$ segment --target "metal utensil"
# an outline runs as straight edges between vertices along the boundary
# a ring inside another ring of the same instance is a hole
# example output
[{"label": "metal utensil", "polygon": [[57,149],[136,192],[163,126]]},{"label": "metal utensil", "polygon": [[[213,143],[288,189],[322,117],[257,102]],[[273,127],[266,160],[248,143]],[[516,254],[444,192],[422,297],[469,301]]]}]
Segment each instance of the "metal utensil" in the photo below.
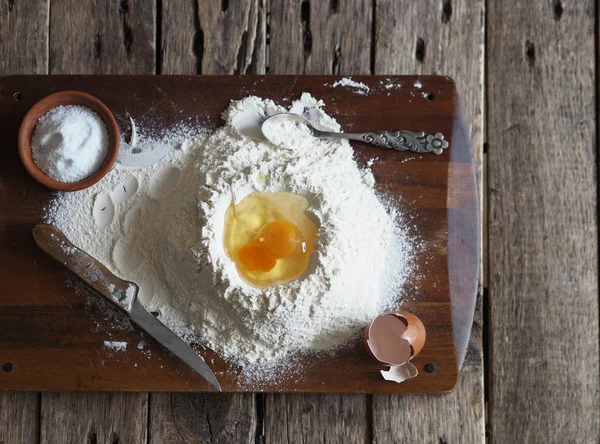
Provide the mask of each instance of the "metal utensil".
[{"label": "metal utensil", "polygon": [[59,229],[51,225],[42,224],[34,227],[33,232],[34,239],[38,246],[50,256],[68,268],[93,289],[129,315],[132,320],[151,336],[182,360],[203,377],[218,390],[222,391],[220,385],[212,371],[202,358],[186,343],[145,309],[137,298],[139,289],[136,284],[118,278],[102,264],[82,250],[73,245]]},{"label": "metal utensil", "polygon": [[272,124],[282,120],[291,120],[299,124],[304,124],[313,136],[319,138],[342,138],[361,141],[373,145],[384,148],[391,149],[398,151],[409,151],[419,153],[433,153],[439,155],[449,146],[442,133],[428,134],[422,131],[416,132],[404,130],[398,131],[373,131],[362,133],[343,133],[324,131],[317,129],[306,119],[299,115],[291,113],[282,113],[276,114],[268,118],[262,123],[261,130],[264,137],[272,143],[278,145],[269,136],[265,128]]}]

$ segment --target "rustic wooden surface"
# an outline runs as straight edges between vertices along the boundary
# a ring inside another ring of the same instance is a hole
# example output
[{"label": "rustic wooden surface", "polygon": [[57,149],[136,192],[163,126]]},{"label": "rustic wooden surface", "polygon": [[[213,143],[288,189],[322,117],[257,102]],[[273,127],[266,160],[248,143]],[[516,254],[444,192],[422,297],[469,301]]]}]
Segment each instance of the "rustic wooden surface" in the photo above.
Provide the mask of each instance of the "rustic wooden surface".
[{"label": "rustic wooden surface", "polygon": [[[325,5],[358,9],[359,1],[294,1],[288,12],[274,19],[279,2],[263,0],[271,33],[256,38],[265,43],[257,55],[269,60],[255,65],[264,70],[303,74],[305,65],[304,42],[323,45],[325,58],[318,61],[324,74],[333,66],[340,66],[340,73],[443,73],[456,78],[472,129],[473,145],[482,171],[489,162],[491,187],[484,180],[482,198],[495,200],[490,220],[490,291],[475,318],[471,346],[457,391],[441,397],[381,397],[378,404],[368,396],[306,395],[276,395],[269,410],[263,395],[243,395],[246,407],[236,410],[237,401],[213,403],[211,413],[226,417],[226,412],[240,411],[239,418],[256,415],[256,441],[247,434],[230,435],[229,442],[306,442],[307,432],[318,442],[342,442],[348,429],[365,442],[484,443],[484,431],[497,442],[598,442],[598,363],[597,256],[597,221],[590,215],[597,212],[596,130],[594,41],[599,38],[592,25],[599,8],[592,1],[574,2],[537,0],[529,2],[461,0],[425,0],[421,2],[373,0],[374,20],[369,23],[376,37],[358,45],[353,35],[363,35],[359,15],[326,32],[339,34],[352,49],[336,58],[339,43],[323,42],[314,14],[307,23],[305,11]],[[0,0],[0,74],[46,73],[50,0]],[[205,44],[198,11],[205,2],[190,0],[156,0],[157,18],[157,73],[200,73]],[[0,400],[0,442],[36,442],[39,405],[37,394],[1,393]],[[178,396],[196,397],[202,403],[202,395],[150,394],[150,430],[158,433],[155,421],[172,422],[176,430],[189,423],[189,404],[169,399]],[[170,435],[171,442],[216,442],[210,432]],[[290,40],[296,49],[293,58],[286,59],[290,47],[273,40],[277,29],[299,29]],[[590,158],[586,164],[567,157],[533,156],[550,145],[552,156],[559,154],[559,147]],[[559,338],[564,338],[555,350],[546,333],[563,307]],[[529,311],[538,300],[534,325],[524,323],[521,307],[524,300]],[[211,46],[240,44],[223,40],[217,28]],[[548,239],[534,237],[536,227],[543,231],[552,223]],[[558,245],[553,251],[551,239],[568,239],[576,243]],[[543,344],[531,363],[527,360],[537,341]],[[92,25],[115,17],[97,16],[85,20]],[[513,341],[520,331],[533,345]],[[488,162],[482,154],[486,139],[491,149]],[[220,2],[232,9],[247,0]],[[385,9],[395,14],[385,23],[380,18]],[[402,59],[385,60],[382,55],[393,52]],[[312,427],[308,432],[289,428],[300,424]],[[72,62],[75,66],[86,54],[74,53]],[[204,411],[195,406],[197,420],[202,423]],[[499,343],[504,332],[510,332],[509,343]],[[531,154],[514,156],[525,145]],[[93,51],[93,39],[87,38],[86,51]],[[589,305],[583,316],[576,312],[584,303]],[[302,419],[286,417],[290,411],[301,415]],[[547,288],[532,285],[545,279]],[[358,425],[367,419],[366,434]],[[245,30],[246,22],[230,25]],[[368,61],[360,51],[370,48]],[[564,278],[565,269],[572,272],[572,279]],[[324,411],[341,412],[330,418]],[[70,442],[69,432],[59,441]],[[485,80],[482,60],[488,66]],[[580,141],[572,146],[574,132]],[[554,314],[544,320],[546,309]],[[493,301],[493,324],[489,319]],[[575,379],[564,376],[574,371]],[[558,436],[568,430],[571,436]],[[485,119],[489,127],[485,138]]]},{"label": "rustic wooden surface", "polygon": [[215,393],[176,393],[174,394],[152,394],[149,421],[150,438],[149,443],[153,444],[172,443],[202,443],[206,442],[227,444],[236,442],[245,443],[253,443],[256,435],[258,419],[256,413],[255,396],[247,394]]},{"label": "rustic wooden surface", "polygon": [[155,21],[156,9],[154,0],[146,0],[137,2],[125,0],[107,2],[103,0],[52,0],[49,27],[50,38],[48,42],[49,50],[49,74],[153,74],[155,70],[155,38],[156,26]]},{"label": "rustic wooden surface", "polygon": [[370,441],[370,396],[357,394],[349,395],[338,395],[334,394],[320,395],[313,394],[305,395],[271,394],[266,396],[266,408],[263,434],[265,443],[280,444],[329,442],[352,443],[362,443]]},{"label": "rustic wooden surface", "polygon": [[[551,431],[551,441],[597,443],[600,415],[598,395],[599,373],[598,321],[597,132],[597,61],[594,46],[595,3],[590,0],[569,4],[536,2],[535,6],[506,0],[489,3],[489,49],[495,56],[489,59],[489,101],[497,105],[488,115],[490,215],[489,226],[490,272],[490,357],[491,433],[495,442],[539,441]],[[526,412],[526,420],[513,418],[516,412]]]},{"label": "rustic wooden surface", "polygon": [[146,442],[148,430],[147,424],[148,410],[148,394],[136,394],[120,392],[108,393],[56,393],[48,392],[42,394],[40,414],[40,426],[39,443],[52,444],[62,442],[85,443],[113,443]]}]

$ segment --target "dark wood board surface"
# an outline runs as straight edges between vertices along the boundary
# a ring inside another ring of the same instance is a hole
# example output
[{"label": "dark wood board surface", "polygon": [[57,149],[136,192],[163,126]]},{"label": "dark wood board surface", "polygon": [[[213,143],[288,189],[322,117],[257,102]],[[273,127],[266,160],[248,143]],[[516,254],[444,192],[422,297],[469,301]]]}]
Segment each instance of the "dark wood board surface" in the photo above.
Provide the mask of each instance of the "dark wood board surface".
[{"label": "dark wood board surface", "polygon": [[[412,303],[401,306],[422,318],[428,330],[428,342],[414,363],[421,369],[428,362],[436,363],[436,372],[429,374],[423,371],[416,379],[400,384],[385,382],[380,377],[377,364],[369,359],[359,343],[337,355],[334,359],[312,358],[305,363],[303,376],[254,385],[236,379],[237,371],[210,352],[203,352],[207,358],[216,358],[215,371],[226,391],[380,392],[443,392],[454,388],[458,373],[452,323],[451,301],[457,307],[475,297],[478,262],[477,200],[473,164],[465,123],[461,120],[454,83],[446,77],[420,77],[422,89],[412,87],[416,77],[391,77],[407,86],[391,92],[380,84],[381,77],[355,77],[373,88],[370,95],[356,95],[351,88],[331,88],[332,77],[129,77],[7,77],[0,81],[1,158],[2,204],[0,263],[0,302],[2,317],[0,325],[0,347],[3,361],[13,361],[16,370],[0,375],[0,388],[31,390],[140,390],[166,391],[209,390],[205,382],[155,343],[150,344],[151,358],[129,348],[125,355],[116,355],[102,347],[109,325],[100,333],[91,327],[100,319],[70,287],[68,273],[43,255],[33,244],[30,231],[34,224],[40,221],[51,194],[28,177],[19,162],[16,151],[16,134],[21,119],[30,106],[45,95],[58,90],[77,89],[93,94],[105,102],[116,116],[124,132],[128,131],[128,114],[135,118],[157,118],[165,127],[190,116],[206,127],[218,127],[220,114],[230,100],[253,94],[270,98],[285,104],[307,91],[326,101],[326,108],[342,125],[345,131],[357,131],[375,128],[403,128],[445,133],[452,147],[441,156],[389,152],[355,144],[359,161],[375,156],[379,158],[373,167],[379,189],[390,195],[402,195],[402,209],[411,214],[418,225],[418,234],[425,242],[425,252],[418,257],[422,277]],[[139,341],[140,333],[132,329],[113,331],[111,340]],[[426,99],[428,92],[435,95],[434,101]]]}]

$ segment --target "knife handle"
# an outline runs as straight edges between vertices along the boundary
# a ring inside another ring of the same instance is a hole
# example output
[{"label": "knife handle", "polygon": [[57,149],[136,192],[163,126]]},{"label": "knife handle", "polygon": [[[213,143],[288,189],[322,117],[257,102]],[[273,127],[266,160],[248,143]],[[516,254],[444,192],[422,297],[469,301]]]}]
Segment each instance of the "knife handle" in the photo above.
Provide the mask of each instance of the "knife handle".
[{"label": "knife handle", "polygon": [[67,238],[57,227],[46,224],[41,224],[33,227],[33,236],[36,243],[43,251],[69,269],[88,285],[98,293],[105,297],[119,308],[127,312],[131,309],[132,302],[138,291],[138,287],[134,283],[118,278],[101,263],[71,243]]}]

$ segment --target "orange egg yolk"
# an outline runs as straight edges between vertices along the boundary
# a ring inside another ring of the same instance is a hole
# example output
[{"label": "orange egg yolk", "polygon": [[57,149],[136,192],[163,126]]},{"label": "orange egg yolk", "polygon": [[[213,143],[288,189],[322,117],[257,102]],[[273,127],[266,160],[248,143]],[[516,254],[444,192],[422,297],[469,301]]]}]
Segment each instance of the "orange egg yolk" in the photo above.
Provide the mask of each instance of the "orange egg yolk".
[{"label": "orange egg yolk", "polygon": [[240,263],[249,271],[258,271],[267,272],[271,270],[275,267],[277,260],[263,245],[257,244],[248,244],[241,247],[238,251],[237,256]]},{"label": "orange egg yolk", "polygon": [[296,228],[291,222],[283,220],[279,220],[271,222],[264,226],[258,236],[255,238],[255,242],[264,245],[269,252],[276,258],[283,258],[291,256],[298,246],[302,239],[301,235]]},{"label": "orange egg yolk", "polygon": [[252,192],[237,204],[233,204],[226,210],[223,237],[223,244],[226,254],[235,264],[240,277],[248,284],[259,289],[287,283],[301,276],[308,268],[318,228],[306,214],[309,204],[307,199],[299,194],[283,192]]}]

